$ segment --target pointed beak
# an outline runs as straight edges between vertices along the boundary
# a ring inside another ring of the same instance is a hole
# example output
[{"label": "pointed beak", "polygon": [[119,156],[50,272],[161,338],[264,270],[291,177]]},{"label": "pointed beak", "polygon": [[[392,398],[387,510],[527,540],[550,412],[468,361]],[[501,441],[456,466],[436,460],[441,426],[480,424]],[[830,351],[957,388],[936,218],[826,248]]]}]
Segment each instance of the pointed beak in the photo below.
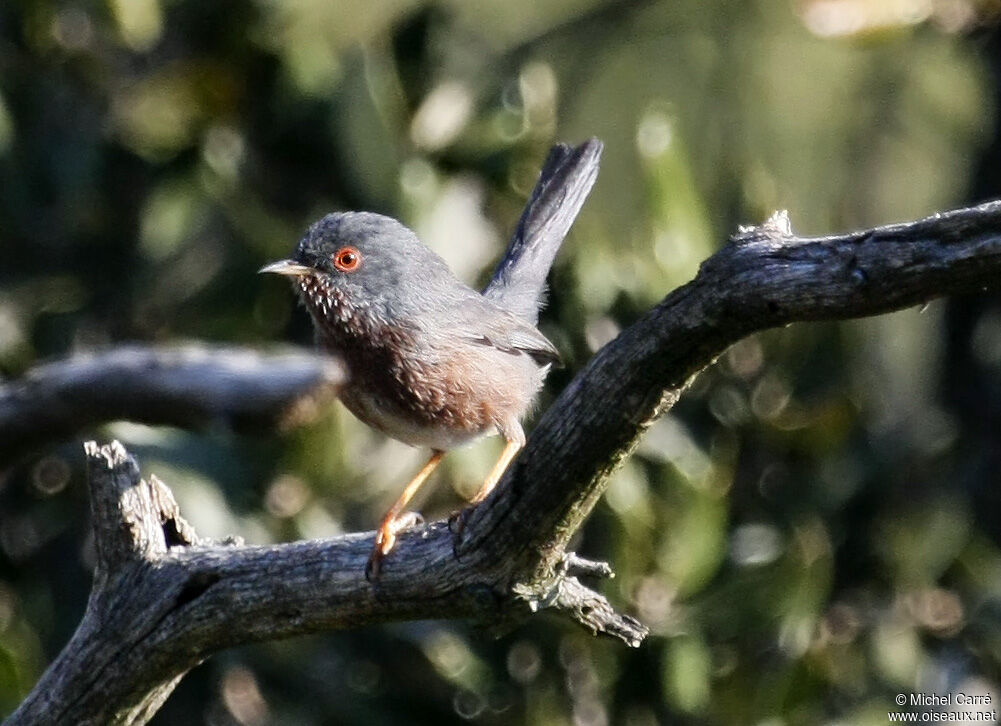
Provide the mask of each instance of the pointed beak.
[{"label": "pointed beak", "polygon": [[272,273],[290,276],[297,276],[309,274],[314,272],[313,268],[298,263],[292,260],[281,260],[267,265],[261,268],[257,273]]}]

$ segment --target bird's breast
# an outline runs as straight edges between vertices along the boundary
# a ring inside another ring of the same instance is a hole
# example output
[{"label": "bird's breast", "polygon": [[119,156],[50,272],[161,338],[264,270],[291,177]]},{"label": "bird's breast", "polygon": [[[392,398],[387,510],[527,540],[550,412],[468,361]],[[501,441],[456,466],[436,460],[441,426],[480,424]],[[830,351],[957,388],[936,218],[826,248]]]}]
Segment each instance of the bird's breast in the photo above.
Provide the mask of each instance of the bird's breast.
[{"label": "bird's breast", "polygon": [[361,337],[341,336],[335,340],[328,338],[324,348],[341,356],[348,370],[349,378],[341,394],[342,401],[362,421],[392,437],[411,445],[446,450],[459,446],[519,419],[526,413],[541,385],[547,368],[540,368],[528,355],[505,352],[463,341],[427,340],[414,330],[387,326],[375,333]]},{"label": "bird's breast", "polygon": [[495,429],[504,430],[526,413],[543,381],[548,366],[541,367],[529,356],[517,350],[505,350],[457,337],[448,329],[433,333],[419,325],[384,319],[369,307],[357,307],[340,291],[319,278],[301,283],[301,297],[312,316],[321,348],[341,358],[349,377],[339,397],[360,420],[390,436],[411,445],[445,450],[455,448]]}]

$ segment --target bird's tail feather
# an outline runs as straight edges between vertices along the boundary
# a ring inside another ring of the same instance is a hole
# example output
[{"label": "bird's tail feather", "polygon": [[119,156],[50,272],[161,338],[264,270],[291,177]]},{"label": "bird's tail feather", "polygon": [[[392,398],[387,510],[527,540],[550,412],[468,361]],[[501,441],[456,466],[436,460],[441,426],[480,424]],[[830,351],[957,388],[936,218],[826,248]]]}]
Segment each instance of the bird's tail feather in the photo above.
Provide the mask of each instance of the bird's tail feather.
[{"label": "bird's tail feather", "polygon": [[497,304],[534,324],[543,301],[547,276],[559,247],[580,210],[596,178],[603,145],[598,139],[592,138],[575,148],[560,144],[553,147],[544,164],[539,178],[510,243],[482,294]]}]

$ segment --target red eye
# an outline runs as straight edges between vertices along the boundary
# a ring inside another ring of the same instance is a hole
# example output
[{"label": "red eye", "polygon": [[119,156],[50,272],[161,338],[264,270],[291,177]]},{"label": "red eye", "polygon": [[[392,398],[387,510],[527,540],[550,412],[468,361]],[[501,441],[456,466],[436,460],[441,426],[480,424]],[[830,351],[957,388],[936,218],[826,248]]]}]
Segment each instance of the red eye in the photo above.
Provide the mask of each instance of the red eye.
[{"label": "red eye", "polygon": [[346,246],[339,249],[332,257],[332,261],[335,267],[340,270],[346,272],[351,272],[358,268],[361,262],[362,257],[357,248],[350,246]]}]

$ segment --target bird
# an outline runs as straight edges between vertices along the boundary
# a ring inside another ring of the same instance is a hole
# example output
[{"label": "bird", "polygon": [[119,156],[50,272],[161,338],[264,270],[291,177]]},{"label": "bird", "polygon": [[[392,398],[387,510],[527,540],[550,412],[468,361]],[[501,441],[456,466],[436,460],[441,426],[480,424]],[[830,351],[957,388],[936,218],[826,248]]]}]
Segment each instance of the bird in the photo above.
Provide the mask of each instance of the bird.
[{"label": "bird", "polygon": [[370,581],[379,576],[383,561],[396,544],[397,534],[416,521],[404,509],[449,451],[495,432],[505,439],[503,451],[471,501],[475,505],[487,497],[527,440],[520,420],[528,413],[550,369],[561,362],[558,350],[535,326],[546,294],[546,279],[561,244],[595,182],[603,145],[594,137],[575,147],[557,143],[550,151],[509,244],[482,293],[457,279],[442,259],[420,241],[414,232],[393,218],[370,212],[334,212],[313,223],[299,242],[292,257],[263,266],[259,272],[288,276],[313,321],[318,347],[342,360],[349,378],[338,396],[351,413],[370,427],[411,446],[430,449],[430,458],[408,484],[380,523],[365,574]]}]

